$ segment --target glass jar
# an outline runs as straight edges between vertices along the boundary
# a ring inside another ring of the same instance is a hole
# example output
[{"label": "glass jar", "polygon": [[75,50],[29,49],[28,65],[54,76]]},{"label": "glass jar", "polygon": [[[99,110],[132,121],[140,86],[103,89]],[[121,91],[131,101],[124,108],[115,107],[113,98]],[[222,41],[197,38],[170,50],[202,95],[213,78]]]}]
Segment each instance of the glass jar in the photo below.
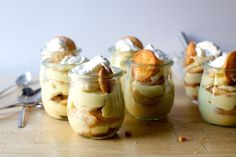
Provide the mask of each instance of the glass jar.
[{"label": "glass jar", "polygon": [[125,76],[127,71],[127,61],[131,59],[134,55],[136,51],[131,50],[129,51],[124,51],[116,50],[114,46],[108,49],[108,51],[109,51],[111,55],[110,62],[111,60],[111,65],[117,67],[121,68],[124,72],[124,74],[121,78],[121,83],[123,91],[124,91]]},{"label": "glass jar", "polygon": [[[82,49],[80,48],[76,49],[75,51],[71,51],[57,52],[50,52],[45,49],[42,49],[41,52],[42,56],[41,61],[42,63],[45,59],[52,58],[54,54],[54,58],[56,53],[56,55],[58,58],[58,59],[62,60],[65,56],[69,56],[74,55],[72,56],[77,56],[81,53]],[[44,73],[43,73],[45,70],[43,65],[41,63],[39,75],[39,80],[40,86],[42,86]]]},{"label": "glass jar", "polygon": [[[68,101],[68,105],[67,109],[69,122],[73,130],[78,134],[84,137],[95,139],[103,139],[111,137],[116,134],[116,133],[121,126],[123,122],[125,111],[123,95],[121,87],[120,78],[122,75],[122,71],[118,68],[112,67],[113,74],[106,77],[102,77],[97,75],[93,76],[89,75],[81,75],[73,71],[70,72],[71,84]],[[109,87],[109,91],[105,92],[100,89],[104,87]]]},{"label": "glass jar", "polygon": [[[139,64],[129,61],[127,66],[129,66],[127,76],[126,74],[126,79],[124,91],[124,95],[126,108],[129,113],[137,119],[148,120],[158,120],[164,118],[170,111],[172,107],[174,99],[174,87],[172,79],[171,68],[173,61],[170,61],[161,65]],[[145,81],[140,79],[146,77]],[[151,73],[151,75],[147,77]]]},{"label": "glass jar", "polygon": [[204,65],[208,63],[208,62],[213,60],[217,57],[212,55],[211,55],[209,56],[192,56],[193,61],[191,64],[185,65],[184,70],[184,83],[185,91],[187,95],[194,104],[198,104],[198,94],[201,81],[203,73],[203,69]]},{"label": "glass jar", "polygon": [[48,59],[44,59],[46,60],[42,61],[41,67],[41,77],[42,99],[43,105],[47,114],[54,118],[62,120],[67,120],[67,100],[69,91],[70,81],[68,74],[68,72],[76,65],[70,64],[61,64],[53,63]]},{"label": "glass jar", "polygon": [[199,108],[201,114],[204,120],[212,124],[226,126],[236,126],[236,83],[230,83],[229,79],[235,81],[236,79],[236,69],[228,69],[211,67],[211,66],[207,64],[204,66],[204,70],[198,96]]}]

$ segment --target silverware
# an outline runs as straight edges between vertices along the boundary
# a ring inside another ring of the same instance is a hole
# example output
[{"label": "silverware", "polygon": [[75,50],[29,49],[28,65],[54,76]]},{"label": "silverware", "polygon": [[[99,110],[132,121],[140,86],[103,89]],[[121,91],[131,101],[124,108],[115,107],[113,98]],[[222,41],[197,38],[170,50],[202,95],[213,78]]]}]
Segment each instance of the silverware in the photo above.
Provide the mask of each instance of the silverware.
[{"label": "silverware", "polygon": [[22,89],[21,92],[18,97],[18,102],[25,105],[22,105],[22,109],[20,111],[18,116],[18,120],[17,124],[18,128],[23,128],[25,125],[25,114],[27,109],[27,105],[24,104],[36,104],[37,104],[41,98],[41,90],[40,88],[35,90],[32,89],[28,87],[26,87]]},{"label": "silverware", "polygon": [[0,92],[0,96],[4,93],[11,89],[12,88],[16,86],[18,87],[22,87],[28,85],[32,80],[32,76],[31,72],[26,72],[26,73],[21,75],[15,80],[15,84],[9,86],[4,89]]},{"label": "silverware", "polygon": [[179,32],[178,37],[179,40],[183,48],[183,49],[187,48],[189,42],[184,32]]}]

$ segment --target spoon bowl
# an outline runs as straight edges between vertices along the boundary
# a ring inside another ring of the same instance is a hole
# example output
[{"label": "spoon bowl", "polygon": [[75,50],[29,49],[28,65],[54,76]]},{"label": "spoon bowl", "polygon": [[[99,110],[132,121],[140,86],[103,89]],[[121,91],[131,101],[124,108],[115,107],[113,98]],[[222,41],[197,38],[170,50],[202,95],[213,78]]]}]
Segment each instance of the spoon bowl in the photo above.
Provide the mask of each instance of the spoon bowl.
[{"label": "spoon bowl", "polygon": [[32,80],[32,76],[31,72],[27,71],[25,74],[21,75],[17,78],[15,82],[17,86],[25,86],[29,84],[29,82],[33,81]]},{"label": "spoon bowl", "polygon": [[31,72],[27,71],[29,72],[25,72],[27,73],[21,75],[18,77],[17,78],[15,81],[15,84],[11,85],[7,87],[1,91],[0,92],[0,96],[4,94],[6,92],[12,88],[16,86],[19,87],[23,87],[29,84],[32,80],[32,76]]}]

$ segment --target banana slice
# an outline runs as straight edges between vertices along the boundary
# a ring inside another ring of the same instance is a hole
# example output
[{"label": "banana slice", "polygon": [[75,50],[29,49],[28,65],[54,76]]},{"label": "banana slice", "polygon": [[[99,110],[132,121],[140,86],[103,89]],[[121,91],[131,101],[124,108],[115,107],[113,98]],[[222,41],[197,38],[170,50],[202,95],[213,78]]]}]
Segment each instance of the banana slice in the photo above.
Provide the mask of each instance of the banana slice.
[{"label": "banana slice", "polygon": [[142,95],[138,90],[133,88],[132,93],[133,98],[135,102],[142,105],[147,106],[157,105],[160,101],[162,97],[162,94],[161,96],[151,97],[147,97]]}]

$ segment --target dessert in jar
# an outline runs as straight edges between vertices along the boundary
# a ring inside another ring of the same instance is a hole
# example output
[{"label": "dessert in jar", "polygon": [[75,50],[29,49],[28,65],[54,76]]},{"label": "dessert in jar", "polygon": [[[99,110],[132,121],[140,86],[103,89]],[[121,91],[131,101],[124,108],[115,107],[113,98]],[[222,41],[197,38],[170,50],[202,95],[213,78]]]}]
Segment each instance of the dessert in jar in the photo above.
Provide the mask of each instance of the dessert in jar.
[{"label": "dessert in jar", "polygon": [[[75,42],[71,39],[67,37],[63,36],[58,36],[54,38],[46,43],[45,47],[41,50],[42,57],[42,61],[48,58],[51,58],[51,62],[55,63],[59,63],[64,57],[69,56],[76,56],[80,54],[81,49],[77,48]],[[44,70],[42,65],[40,68],[40,72],[39,77],[40,85],[42,84],[43,76],[44,75],[43,72]]]},{"label": "dessert in jar", "polygon": [[124,92],[125,103],[127,111],[133,116],[138,119],[149,120],[156,120],[164,118],[168,114],[172,107],[174,99],[174,87],[172,79],[171,68],[173,62],[168,55],[161,51],[162,50],[157,49],[152,45],[148,45],[145,49],[139,50],[128,64],[128,71],[126,77]]},{"label": "dessert in jar", "polygon": [[185,56],[184,69],[184,77],[185,91],[187,95],[191,99],[193,103],[197,104],[199,86],[200,86],[201,79],[203,71],[203,65],[208,62],[215,59],[217,57],[221,55],[222,53],[219,47],[213,43],[209,41],[205,41],[197,43],[191,42],[190,42],[186,50]]},{"label": "dessert in jar", "polygon": [[75,66],[88,61],[88,59],[82,56],[66,56],[59,62],[61,63],[53,63],[55,62],[51,60],[53,58],[49,58],[42,61],[42,67],[43,71],[41,88],[42,88],[42,100],[44,108],[47,114],[54,118],[63,120],[67,120],[67,101],[69,90],[70,84],[70,80],[68,74],[69,71]]},{"label": "dessert in jar", "polygon": [[[138,50],[143,49],[143,45],[141,41],[137,38],[133,36],[128,36],[126,37],[125,37],[116,42],[115,46],[111,47],[109,50],[109,51],[111,54],[111,65],[117,67],[121,68],[126,74],[127,68],[127,61],[131,59]],[[124,81],[125,75],[123,75],[121,79],[122,86],[122,90],[124,87]]]},{"label": "dessert in jar", "polygon": [[198,96],[199,106],[200,112],[204,120],[212,124],[226,126],[236,126],[236,51],[232,51],[217,58],[215,60],[204,66],[204,70]]},{"label": "dessert in jar", "polygon": [[117,67],[121,68],[122,70],[126,71],[127,67],[126,61],[127,61],[133,57],[134,53],[138,50],[143,49],[143,45],[141,41],[137,38],[133,36],[129,36],[125,37],[116,42],[115,46],[111,47],[109,50],[109,51],[111,54],[111,65]]},{"label": "dessert in jar", "polygon": [[42,60],[46,59],[47,58],[52,58],[55,63],[57,63],[61,61],[65,56],[75,56],[80,54],[78,53],[82,50],[81,49],[77,49],[75,42],[71,39],[67,37],[63,36],[58,36],[54,38],[46,43],[45,47],[43,48],[41,52],[42,56]]},{"label": "dessert in jar", "polygon": [[78,134],[84,137],[95,139],[103,139],[111,137],[116,134],[116,133],[121,126],[124,118],[125,110],[123,95],[121,87],[120,78],[122,75],[122,70],[114,67],[110,67],[110,62],[105,58],[101,56],[96,56],[88,62],[80,65],[72,69],[70,73],[71,83],[69,94],[67,110],[69,122],[73,130]]}]

